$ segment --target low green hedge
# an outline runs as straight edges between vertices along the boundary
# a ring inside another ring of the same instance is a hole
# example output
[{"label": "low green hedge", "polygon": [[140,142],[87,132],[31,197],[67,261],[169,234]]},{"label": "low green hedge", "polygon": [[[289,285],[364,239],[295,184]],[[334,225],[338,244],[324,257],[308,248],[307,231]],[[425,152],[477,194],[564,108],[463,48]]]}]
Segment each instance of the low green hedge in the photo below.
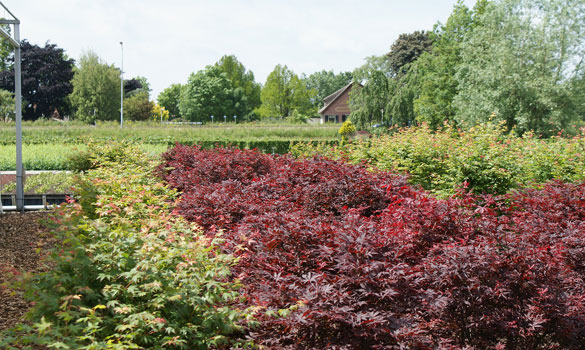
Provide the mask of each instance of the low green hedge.
[{"label": "low green hedge", "polygon": [[[23,165],[26,170],[83,170],[83,165],[79,164],[80,157],[86,157],[88,146],[71,144],[24,144],[23,149]],[[271,153],[286,154],[297,141],[283,140],[207,140],[201,141],[186,140],[176,142],[187,145],[199,145],[205,149],[230,146],[244,149],[257,149],[265,153]],[[167,150],[169,146],[174,146],[175,142],[170,140],[161,144],[137,143],[130,141],[119,142],[115,141],[106,142],[99,140],[89,141],[90,148],[95,145],[114,144],[120,144],[124,145],[139,144],[141,150],[145,152],[148,156],[155,157]],[[0,171],[14,171],[16,167],[16,151],[14,145],[0,145]],[[328,145],[338,145],[336,140],[322,142],[312,141],[306,143],[314,145],[321,143]]]}]

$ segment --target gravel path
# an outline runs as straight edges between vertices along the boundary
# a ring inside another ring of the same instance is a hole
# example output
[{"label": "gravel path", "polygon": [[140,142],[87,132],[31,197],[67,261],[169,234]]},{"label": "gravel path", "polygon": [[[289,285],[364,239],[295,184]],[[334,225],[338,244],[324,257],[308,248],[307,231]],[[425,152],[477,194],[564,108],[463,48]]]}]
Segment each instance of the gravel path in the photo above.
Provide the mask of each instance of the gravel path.
[{"label": "gravel path", "polygon": [[[28,304],[22,299],[19,293],[8,289],[2,285],[7,280],[7,275],[14,273],[37,271],[41,268],[40,258],[42,253],[50,244],[50,240],[43,235],[44,229],[40,221],[47,217],[48,212],[28,212],[24,214],[12,213],[0,214],[0,330],[14,326],[22,317],[28,308]],[[37,249],[40,249],[38,254]]]}]

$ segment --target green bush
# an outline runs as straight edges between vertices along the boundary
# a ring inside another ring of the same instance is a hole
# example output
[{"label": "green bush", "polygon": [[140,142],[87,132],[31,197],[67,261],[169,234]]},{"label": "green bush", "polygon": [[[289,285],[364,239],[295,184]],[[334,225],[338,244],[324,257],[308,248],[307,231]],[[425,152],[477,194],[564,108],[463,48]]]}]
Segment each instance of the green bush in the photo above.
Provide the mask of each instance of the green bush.
[{"label": "green bush", "polygon": [[356,128],[350,120],[344,121],[338,132],[341,136],[343,140],[347,140],[348,137],[356,133]]},{"label": "green bush", "polygon": [[585,134],[580,134],[571,138],[558,136],[547,139],[539,139],[535,135],[527,133],[522,138],[506,132],[504,126],[488,123],[471,129],[465,132],[446,126],[443,130],[434,132],[426,125],[415,127],[391,130],[391,135],[384,135],[367,140],[358,140],[334,147],[323,144],[298,143],[291,147],[291,153],[297,157],[311,157],[318,154],[334,159],[342,159],[355,164],[363,163],[372,170],[378,169],[410,174],[410,183],[419,185],[438,196],[444,197],[452,195],[460,188],[465,185],[470,192],[502,194],[516,188],[541,184],[553,179],[558,179],[568,182],[577,182],[585,179]]},{"label": "green bush", "polygon": [[86,147],[80,148],[76,148],[74,152],[69,153],[66,162],[66,169],[74,171],[86,171],[91,169],[95,169],[103,165],[103,163],[122,163],[137,162],[137,165],[143,165],[147,164],[149,157],[142,153],[140,147],[136,144],[128,141],[110,142],[106,143],[102,142],[89,141]]},{"label": "green bush", "polygon": [[100,165],[87,172],[78,185],[80,201],[59,208],[52,216],[53,235],[61,242],[52,251],[47,261],[52,267],[49,271],[27,277],[20,284],[29,300],[35,303],[28,316],[33,325],[23,324],[0,336],[0,348],[41,344],[54,348],[69,349],[204,349],[223,346],[245,346],[233,340],[244,324],[250,325],[247,312],[230,306],[239,300],[238,284],[228,282],[234,258],[218,250],[219,239],[208,239],[193,225],[171,213],[176,193],[151,176],[152,166],[145,161],[145,153],[134,153],[128,158],[129,147],[118,151],[114,145],[94,149],[96,156],[91,164]]}]

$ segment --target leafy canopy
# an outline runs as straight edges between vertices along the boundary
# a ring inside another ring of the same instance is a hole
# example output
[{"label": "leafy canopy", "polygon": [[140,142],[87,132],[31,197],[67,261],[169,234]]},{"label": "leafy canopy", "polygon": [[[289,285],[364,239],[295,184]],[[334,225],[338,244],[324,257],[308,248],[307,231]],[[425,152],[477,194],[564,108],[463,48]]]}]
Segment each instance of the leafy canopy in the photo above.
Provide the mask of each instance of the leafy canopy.
[{"label": "leafy canopy", "polygon": [[71,103],[75,112],[75,118],[89,123],[93,123],[98,120],[117,120],[120,106],[119,94],[120,78],[120,71],[112,65],[109,65],[101,60],[94,52],[88,51],[81,56],[79,63],[79,67],[75,69],[75,74],[73,78],[73,91],[70,97]]},{"label": "leafy canopy", "polygon": [[244,65],[233,55],[224,55],[215,65],[224,73],[231,84],[236,103],[233,107],[233,111],[228,112],[228,116],[236,115],[237,117],[248,118],[255,108],[259,107],[261,103],[261,85],[255,82],[254,75],[252,71],[246,69]]},{"label": "leafy canopy", "polygon": [[180,99],[181,93],[181,84],[172,84],[160,93],[157,99],[158,103],[163,107],[169,112],[171,118],[180,118],[181,116],[179,106]]},{"label": "leafy canopy", "polygon": [[210,121],[210,117],[214,116],[216,121],[231,112],[234,101],[234,93],[229,80],[219,67],[215,66],[208,66],[204,69],[196,73],[192,73],[187,82],[181,89],[181,96],[179,104],[179,109],[182,116],[189,121],[202,122]]},{"label": "leafy canopy", "polygon": [[490,3],[485,12],[479,16],[481,30],[472,31],[461,47],[462,63],[456,68],[459,94],[454,98],[453,104],[456,110],[456,120],[463,125],[472,125],[486,121],[490,118],[505,122],[509,129],[516,127],[519,133],[531,130],[544,135],[554,134],[583,119],[579,106],[585,97],[578,87],[583,80],[585,52],[585,2],[577,0],[552,1],[534,0],[506,0],[495,3]]},{"label": "leafy canopy", "polygon": [[314,115],[317,109],[311,105],[311,100],[317,93],[313,90],[308,90],[307,87],[299,77],[290,69],[287,66],[277,65],[269,75],[263,88],[261,94],[262,104],[259,110],[259,114],[263,117],[270,117],[285,118],[291,115],[295,109],[301,114],[308,115]]},{"label": "leafy canopy", "polygon": [[329,71],[323,70],[311,74],[307,76],[303,74],[302,79],[305,83],[309,91],[314,90],[316,93],[311,100],[312,106],[318,109],[322,107],[324,98],[330,95],[350,83],[353,79],[351,72],[341,72],[336,74],[331,70]]},{"label": "leafy canopy", "polygon": [[[22,39],[21,46],[22,76],[22,97],[27,103],[23,105],[23,119],[28,120],[35,120],[42,117],[49,118],[55,114],[60,115],[68,114],[70,110],[67,97],[73,90],[72,83],[74,60],[66,57],[63,49],[59,48],[54,44],[47,43],[42,47],[30,43]],[[14,71],[12,67],[15,56],[11,56],[10,60],[12,64],[8,69],[0,72],[0,88],[14,92]]]}]

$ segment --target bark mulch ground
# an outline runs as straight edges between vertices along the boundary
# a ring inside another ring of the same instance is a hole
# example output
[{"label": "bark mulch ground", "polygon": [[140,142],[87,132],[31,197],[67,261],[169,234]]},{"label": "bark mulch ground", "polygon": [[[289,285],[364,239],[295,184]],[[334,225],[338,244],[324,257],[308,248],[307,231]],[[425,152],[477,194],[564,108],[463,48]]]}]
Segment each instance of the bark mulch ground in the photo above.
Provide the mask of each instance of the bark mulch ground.
[{"label": "bark mulch ground", "polygon": [[28,303],[24,301],[20,293],[4,286],[9,278],[10,274],[26,272],[34,272],[42,269],[41,256],[52,243],[51,239],[46,236],[46,231],[41,222],[47,218],[48,212],[27,212],[23,214],[17,213],[10,213],[0,214],[0,331],[12,327],[20,321],[29,307]]}]

